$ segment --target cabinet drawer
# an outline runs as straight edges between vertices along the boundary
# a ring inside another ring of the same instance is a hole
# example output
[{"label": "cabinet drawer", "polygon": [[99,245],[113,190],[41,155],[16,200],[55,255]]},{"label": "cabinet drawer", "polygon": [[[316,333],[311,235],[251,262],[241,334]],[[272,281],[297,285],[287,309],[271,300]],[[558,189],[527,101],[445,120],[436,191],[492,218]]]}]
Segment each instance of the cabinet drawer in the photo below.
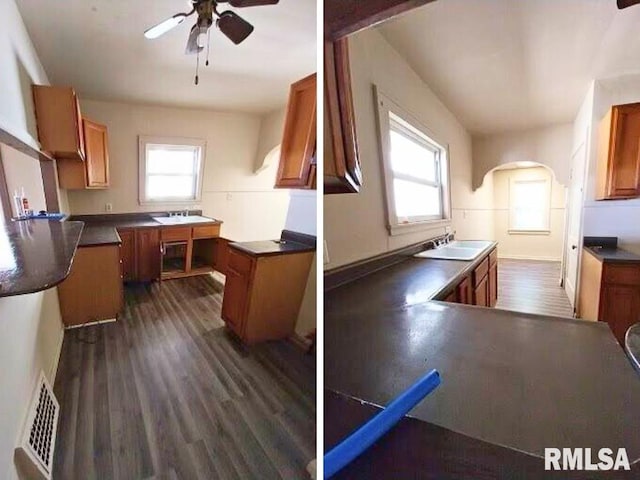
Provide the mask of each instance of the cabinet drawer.
[{"label": "cabinet drawer", "polygon": [[203,238],[212,238],[219,237],[220,229],[220,225],[208,225],[206,226],[201,226],[193,227],[192,234],[193,239]]},{"label": "cabinet drawer", "polygon": [[228,266],[232,269],[239,273],[244,274],[248,274],[251,270],[253,260],[250,256],[243,254],[232,248],[229,248],[228,259]]},{"label": "cabinet drawer", "polygon": [[488,272],[489,266],[489,259],[487,256],[475,269],[473,273],[473,284],[475,288],[479,285],[483,278],[485,278]]},{"label": "cabinet drawer", "polygon": [[640,286],[640,265],[605,265],[604,274],[604,282],[610,284],[635,285]]},{"label": "cabinet drawer", "polygon": [[161,238],[163,242],[171,241],[186,240],[190,239],[191,233],[191,227],[172,227],[170,228],[161,228]]},{"label": "cabinet drawer", "polygon": [[491,251],[489,255],[489,265],[490,267],[496,264],[498,259],[497,249],[495,249]]}]

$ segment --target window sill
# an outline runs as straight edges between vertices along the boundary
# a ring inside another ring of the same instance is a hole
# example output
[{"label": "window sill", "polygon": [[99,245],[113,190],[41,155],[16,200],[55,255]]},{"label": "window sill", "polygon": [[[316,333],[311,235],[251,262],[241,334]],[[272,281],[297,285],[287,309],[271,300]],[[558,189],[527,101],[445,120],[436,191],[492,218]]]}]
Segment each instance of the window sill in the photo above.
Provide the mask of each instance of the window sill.
[{"label": "window sill", "polygon": [[188,206],[190,207],[200,203],[202,201],[199,199],[190,199],[188,200],[139,200],[139,205],[144,206]]},{"label": "window sill", "polygon": [[508,235],[544,235],[550,235],[550,230],[511,230],[512,229],[508,230]]},{"label": "window sill", "polygon": [[436,220],[403,224],[387,226],[390,235],[395,236],[399,235],[419,232],[441,227],[446,227],[451,225],[451,219],[444,219],[440,220]]}]

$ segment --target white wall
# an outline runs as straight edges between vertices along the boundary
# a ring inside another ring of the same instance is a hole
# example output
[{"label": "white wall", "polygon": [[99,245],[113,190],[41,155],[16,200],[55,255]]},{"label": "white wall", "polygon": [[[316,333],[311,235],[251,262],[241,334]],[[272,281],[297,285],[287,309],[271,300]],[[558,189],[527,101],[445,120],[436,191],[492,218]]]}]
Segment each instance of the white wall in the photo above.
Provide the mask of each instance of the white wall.
[{"label": "white wall", "polygon": [[[557,182],[549,170],[543,167],[525,168],[497,170],[492,173],[494,194],[494,215],[495,239],[499,244],[498,253],[501,258],[507,258],[541,260],[558,261],[562,260],[565,222],[565,188]],[[540,179],[549,180],[551,187],[550,220],[550,232],[546,234],[535,234],[509,233],[509,224],[510,208],[509,197],[511,179],[516,180],[529,180]]]},{"label": "white wall", "polygon": [[[261,137],[261,117],[257,115],[118,103],[86,100],[81,98],[81,109],[86,117],[108,125],[111,184],[110,189],[95,191],[67,191],[72,214],[88,214],[105,213],[105,203],[113,204],[113,213],[174,210],[181,208],[169,205],[140,206],[138,200],[138,135],[190,137],[205,139],[207,143],[203,185],[202,202],[196,205],[202,208],[204,214],[223,220],[221,236],[238,241],[260,240],[279,237],[285,222],[289,201],[289,191],[273,189],[278,165],[275,163],[259,173],[254,174],[257,152]],[[270,127],[265,135],[273,136],[274,127]]]},{"label": "white wall", "polygon": [[270,158],[271,163],[265,163],[265,158],[272,149],[281,144],[283,134],[286,112],[286,108],[282,108],[266,114],[261,117],[260,131],[256,157],[255,162],[255,170],[260,171],[278,163],[279,158]]},{"label": "white wall", "polygon": [[[0,372],[0,478],[15,479],[17,474],[13,461],[13,454],[35,384],[41,369],[52,381],[60,349],[63,332],[56,288],[29,295],[0,298],[0,363],[3,367]],[[30,88],[30,82],[48,83],[46,75],[34,50],[16,6],[13,0],[1,0],[0,8],[0,127],[25,142],[37,148]],[[25,171],[32,173],[39,169],[39,161],[29,158],[19,158],[3,147],[2,154],[7,156],[10,170],[20,166],[13,161],[21,160]],[[43,194],[35,185],[29,195],[36,204]],[[13,179],[23,173],[17,171],[10,173]],[[27,175],[27,179],[33,180],[33,175]]]},{"label": "white wall", "polygon": [[[291,197],[285,225],[285,229],[316,236],[317,234],[317,194],[316,190],[290,190]],[[303,337],[316,328],[317,318],[316,310],[317,296],[317,254],[313,261],[309,275],[305,292],[299,313],[295,331],[299,336]]]},{"label": "white wall", "polygon": [[573,123],[553,125],[522,131],[499,134],[475,138],[473,140],[473,155],[474,159],[473,172],[473,184],[475,188],[481,186],[486,174],[496,167],[517,162],[529,161],[539,163],[547,166],[552,169],[558,182],[564,185],[568,185],[570,176],[570,162],[572,147]]},{"label": "white wall", "polygon": [[612,201],[595,201],[595,193],[597,158],[597,132],[600,121],[612,105],[640,102],[640,75],[627,75],[619,77],[595,81],[593,100],[593,108],[591,118],[590,148],[588,154],[588,171],[584,209],[584,217],[583,236],[619,236],[619,246],[633,252],[640,253],[640,199]]},{"label": "white wall", "polygon": [[444,226],[419,233],[389,236],[386,226],[386,215],[382,174],[379,153],[376,114],[372,89],[373,84],[433,131],[434,136],[449,144],[452,196],[452,226],[458,238],[480,238],[491,239],[493,235],[492,190],[489,185],[472,192],[472,143],[470,135],[432,91],[375,29],[369,29],[352,36],[349,40],[352,82],[355,116],[364,184],[359,194],[328,195],[324,196],[324,232],[331,262],[324,268],[332,268],[405,246],[445,233]]}]

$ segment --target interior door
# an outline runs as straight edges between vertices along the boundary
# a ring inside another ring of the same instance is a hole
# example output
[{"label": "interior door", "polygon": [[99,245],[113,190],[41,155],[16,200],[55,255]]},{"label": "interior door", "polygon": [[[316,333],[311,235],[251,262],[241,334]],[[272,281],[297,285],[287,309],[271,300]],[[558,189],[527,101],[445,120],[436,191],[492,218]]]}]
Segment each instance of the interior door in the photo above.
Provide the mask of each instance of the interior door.
[{"label": "interior door", "polygon": [[[574,153],[572,157],[572,163],[571,176],[569,190],[567,239],[566,250],[566,265],[565,270],[564,287],[572,306],[575,308],[579,274],[580,255],[582,247],[582,218],[584,195],[584,187],[586,160],[586,144],[584,141]],[[589,138],[588,134],[585,138]]]}]

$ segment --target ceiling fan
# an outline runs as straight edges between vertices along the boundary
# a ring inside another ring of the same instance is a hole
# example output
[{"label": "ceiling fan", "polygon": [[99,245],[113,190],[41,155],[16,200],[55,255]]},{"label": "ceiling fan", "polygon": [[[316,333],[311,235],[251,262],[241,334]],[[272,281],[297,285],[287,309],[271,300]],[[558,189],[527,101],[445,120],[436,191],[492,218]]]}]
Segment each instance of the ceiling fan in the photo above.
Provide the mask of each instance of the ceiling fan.
[{"label": "ceiling fan", "polygon": [[[183,22],[188,17],[197,12],[197,19],[190,32],[187,42],[185,54],[198,54],[197,69],[199,65],[199,54],[209,42],[210,29],[214,22],[214,16],[217,17],[215,21],[217,28],[236,45],[245,40],[253,31],[255,27],[231,10],[218,11],[219,4],[226,4],[232,7],[239,8],[279,4],[279,0],[188,0],[193,8],[188,12],[178,13],[143,32],[147,39],[154,39],[166,33]],[[196,68],[195,84],[198,85],[198,72]],[[207,51],[207,58],[206,65],[209,64]]]},{"label": "ceiling fan", "polygon": [[638,4],[640,4],[640,0],[617,0],[617,5],[618,9],[622,9]]}]

